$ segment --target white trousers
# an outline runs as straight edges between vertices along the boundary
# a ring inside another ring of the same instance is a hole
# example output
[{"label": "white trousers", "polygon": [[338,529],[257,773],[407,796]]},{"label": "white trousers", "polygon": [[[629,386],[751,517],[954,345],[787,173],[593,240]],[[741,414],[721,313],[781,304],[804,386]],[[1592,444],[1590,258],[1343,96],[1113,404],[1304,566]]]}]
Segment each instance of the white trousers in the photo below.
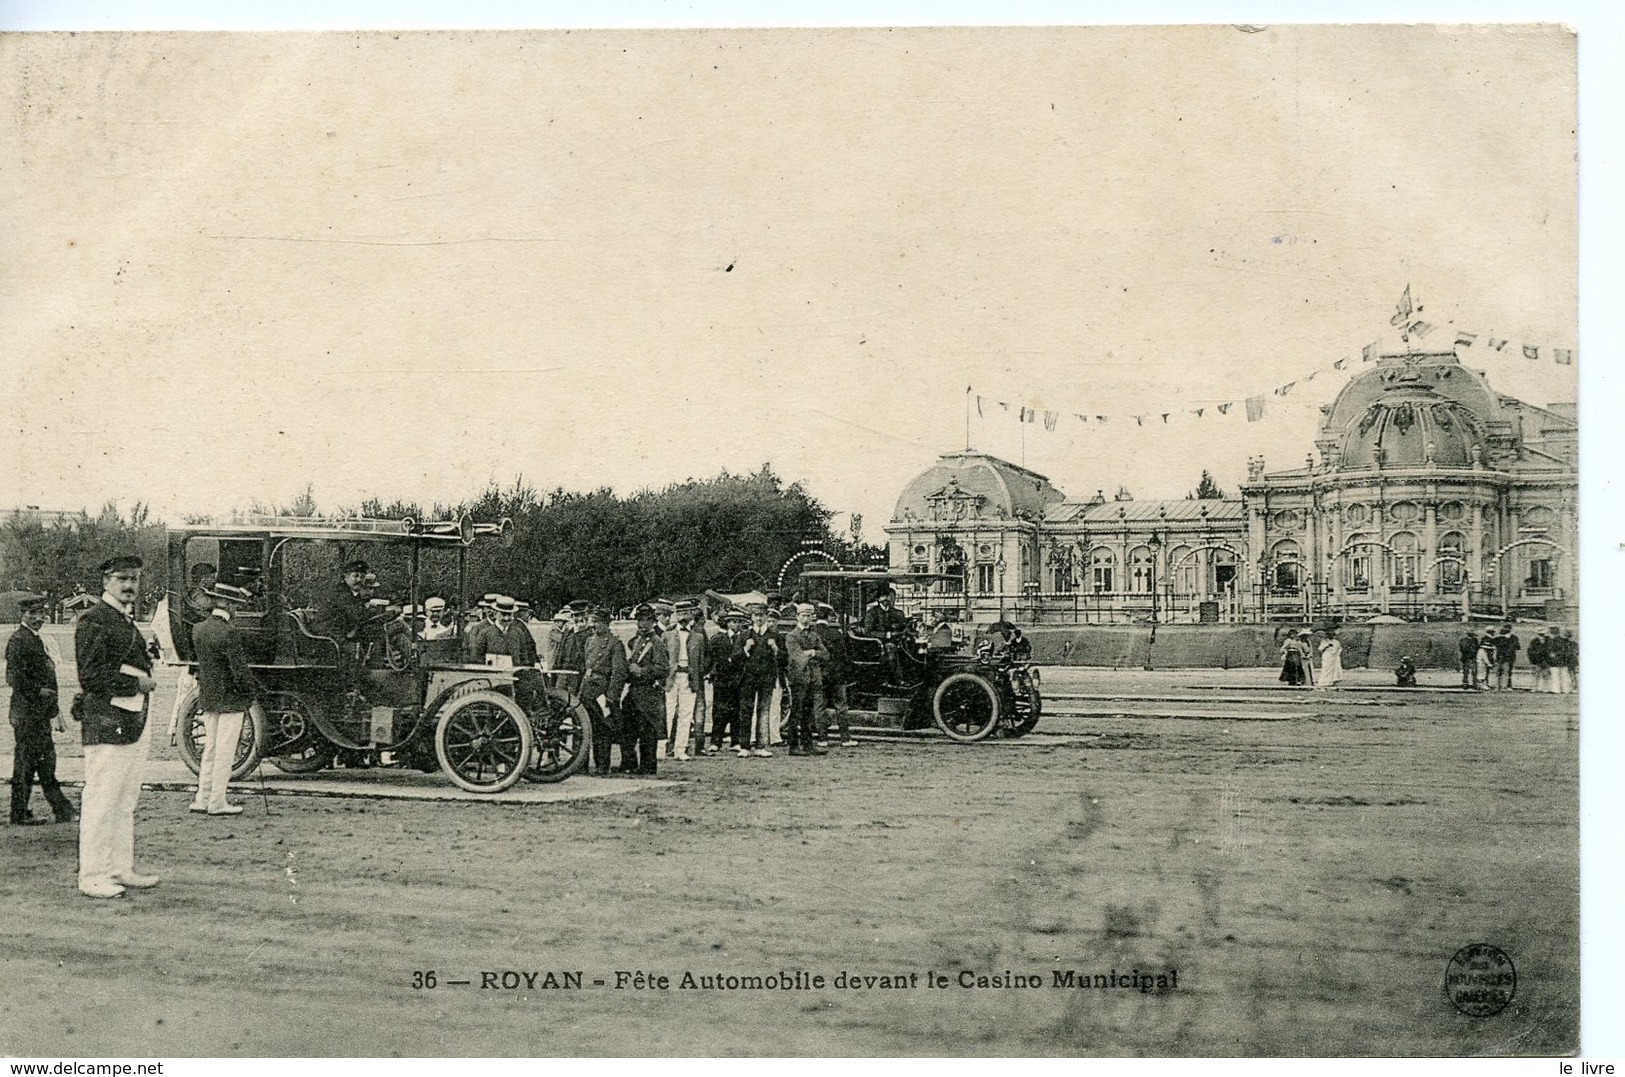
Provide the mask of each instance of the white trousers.
[{"label": "white trousers", "polygon": [[782,732],[784,708],[788,700],[788,692],[785,686],[776,683],[773,689],[771,706],[769,716],[769,744],[779,744],[782,739]]},{"label": "white trousers", "polygon": [[671,751],[676,758],[688,758],[691,734],[697,731],[703,743],[707,713],[705,698],[694,691],[689,682],[687,670],[675,675],[667,690],[668,731],[671,735]]},{"label": "white trousers", "polygon": [[141,789],[141,772],[148,755],[153,725],[149,718],[140,740],[130,745],[89,745],[85,746],[84,781],[81,804],[79,869],[80,888],[114,882],[116,876],[134,874],[134,815]]},{"label": "white trousers", "polygon": [[202,807],[207,810],[219,810],[227,806],[227,792],[245,716],[243,712],[204,712],[201,716],[205,732],[205,739],[199,769],[197,792],[193,802],[193,807]]}]

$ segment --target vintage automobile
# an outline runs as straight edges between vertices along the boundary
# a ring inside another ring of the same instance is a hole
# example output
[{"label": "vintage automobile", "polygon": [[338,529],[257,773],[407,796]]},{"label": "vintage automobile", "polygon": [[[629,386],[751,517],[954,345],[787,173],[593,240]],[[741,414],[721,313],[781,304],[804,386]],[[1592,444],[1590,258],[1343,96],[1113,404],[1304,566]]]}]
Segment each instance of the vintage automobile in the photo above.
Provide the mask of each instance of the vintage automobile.
[{"label": "vintage automobile", "polygon": [[[220,582],[249,589],[255,600],[233,616],[251,665],[265,692],[237,747],[233,776],[241,779],[263,760],[288,773],[310,773],[334,766],[440,769],[458,786],[477,793],[501,793],[522,779],[555,783],[581,769],[590,753],[591,721],[567,674],[512,667],[504,656],[479,665],[464,661],[461,624],[445,639],[422,639],[389,605],[349,643],[326,635],[316,613],[319,597],[335,588],[343,563],[361,557],[378,573],[381,589],[415,608],[430,591],[460,594],[467,609],[468,550],[477,539],[507,537],[509,522],[477,523],[466,516],[453,522],[236,516],[226,523],[189,524],[168,530],[168,591],[158,618],[170,660],[195,669],[190,626],[204,614],[192,608],[185,586],[195,565],[216,565]],[[177,705],[173,737],[192,772],[198,770],[203,730],[194,683]]]},{"label": "vintage automobile", "polygon": [[940,631],[921,638],[911,630],[886,639],[862,632],[860,625],[868,600],[885,585],[902,591],[950,577],[882,570],[816,568],[801,573],[802,580],[825,591],[839,614],[846,637],[851,682],[848,688],[849,720],[855,728],[888,731],[928,729],[934,725],[955,742],[972,743],[993,735],[1018,737],[1034,730],[1043,712],[1039,672],[1029,663],[1000,652],[986,636],[974,643]]}]

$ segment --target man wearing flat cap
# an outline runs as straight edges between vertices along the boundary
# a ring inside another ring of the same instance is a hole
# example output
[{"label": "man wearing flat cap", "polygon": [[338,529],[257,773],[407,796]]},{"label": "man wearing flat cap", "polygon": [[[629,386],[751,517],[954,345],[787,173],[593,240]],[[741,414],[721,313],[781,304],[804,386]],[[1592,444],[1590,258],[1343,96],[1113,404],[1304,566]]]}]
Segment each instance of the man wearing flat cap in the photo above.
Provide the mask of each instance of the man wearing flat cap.
[{"label": "man wearing flat cap", "polygon": [[445,639],[452,635],[453,629],[447,621],[447,602],[442,596],[430,596],[424,600],[425,624],[419,636],[426,641]]},{"label": "man wearing flat cap", "polygon": [[58,822],[72,821],[76,814],[56,778],[56,754],[51,730],[67,730],[60,711],[55,666],[39,634],[45,619],[45,595],[28,594],[18,600],[22,623],[5,646],[6,678],[11,688],[10,719],[15,734],[14,763],[11,784],[10,824],[15,825],[38,825],[44,822],[29,811],[33,783],[36,779]]},{"label": "man wearing flat cap", "polygon": [[253,598],[247,590],[218,583],[209,592],[215,607],[210,616],[192,629],[193,648],[198,667],[199,701],[205,737],[196,793],[189,810],[214,816],[242,814],[243,806],[227,802],[227,793],[245,717],[260,695],[259,685],[249,666],[240,637],[231,623],[233,613]]},{"label": "man wearing flat cap", "polygon": [[79,891],[96,899],[120,897],[127,888],[145,889],[157,885],[158,877],[137,873],[134,863],[134,817],[141,787],[141,769],[150,745],[149,696],[156,686],[147,646],[133,619],[142,568],[140,558],[120,555],[101,564],[102,600],[81,614],[75,633],[75,655],[82,696],[79,709],[85,755],[80,834]]}]

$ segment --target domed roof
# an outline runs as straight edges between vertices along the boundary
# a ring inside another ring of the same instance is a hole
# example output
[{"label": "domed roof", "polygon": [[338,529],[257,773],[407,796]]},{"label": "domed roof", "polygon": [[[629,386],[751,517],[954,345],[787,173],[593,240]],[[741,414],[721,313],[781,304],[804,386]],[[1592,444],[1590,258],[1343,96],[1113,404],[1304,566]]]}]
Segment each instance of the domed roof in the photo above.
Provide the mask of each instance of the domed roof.
[{"label": "domed roof", "polygon": [[1463,406],[1483,424],[1503,418],[1500,394],[1491,389],[1482,373],[1464,367],[1453,352],[1386,352],[1379,355],[1374,365],[1354,375],[1340,391],[1328,411],[1320,435],[1322,439],[1339,440],[1351,423],[1361,419],[1372,405],[1390,396],[1389,389],[1402,384],[1419,386]]},{"label": "domed roof", "polygon": [[1341,437],[1338,467],[1349,468],[1471,467],[1483,463],[1485,444],[1479,420],[1467,406],[1415,381],[1397,381],[1386,386],[1379,397],[1349,422]]},{"label": "domed roof", "polygon": [[1065,499],[1045,476],[984,453],[969,450],[944,455],[905,487],[894,508],[893,520],[947,521],[967,519],[1041,519],[1047,506]]}]

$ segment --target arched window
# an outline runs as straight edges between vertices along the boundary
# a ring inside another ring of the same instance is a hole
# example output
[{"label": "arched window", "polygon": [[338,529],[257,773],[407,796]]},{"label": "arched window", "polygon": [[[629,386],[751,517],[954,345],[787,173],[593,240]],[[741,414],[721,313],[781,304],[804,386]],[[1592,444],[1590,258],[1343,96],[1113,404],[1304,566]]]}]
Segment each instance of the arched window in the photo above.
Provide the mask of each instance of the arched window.
[{"label": "arched window", "polygon": [[1369,590],[1371,582],[1371,559],[1374,548],[1369,535],[1357,534],[1349,536],[1344,546],[1342,575],[1344,588],[1351,592],[1365,592]]},{"label": "arched window", "polygon": [[1418,585],[1421,573],[1420,554],[1420,546],[1416,535],[1410,532],[1399,532],[1392,536],[1390,543],[1392,554],[1392,571],[1391,586],[1403,589],[1415,589]]},{"label": "arched window", "polygon": [[[1437,553],[1440,560],[1437,566],[1437,587],[1442,592],[1453,592],[1461,590],[1465,578],[1464,565],[1465,540],[1461,532],[1451,531],[1441,535],[1438,541]],[[1457,558],[1461,560],[1441,560],[1445,558]]]},{"label": "arched window", "polygon": [[1149,547],[1143,545],[1132,548],[1129,555],[1130,583],[1129,589],[1134,593],[1149,594],[1153,589],[1153,571],[1152,554]]},{"label": "arched window", "polygon": [[1300,550],[1298,544],[1291,540],[1285,540],[1276,544],[1272,553],[1272,585],[1277,592],[1288,594],[1298,593],[1303,584],[1303,569]]},{"label": "arched window", "polygon": [[1167,563],[1168,567],[1167,572],[1175,593],[1187,595],[1197,593],[1198,558],[1189,546],[1177,546],[1169,553]]},{"label": "arched window", "polygon": [[1090,560],[1092,589],[1098,594],[1115,591],[1115,556],[1108,547],[1097,547],[1092,552]]}]

